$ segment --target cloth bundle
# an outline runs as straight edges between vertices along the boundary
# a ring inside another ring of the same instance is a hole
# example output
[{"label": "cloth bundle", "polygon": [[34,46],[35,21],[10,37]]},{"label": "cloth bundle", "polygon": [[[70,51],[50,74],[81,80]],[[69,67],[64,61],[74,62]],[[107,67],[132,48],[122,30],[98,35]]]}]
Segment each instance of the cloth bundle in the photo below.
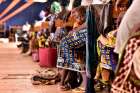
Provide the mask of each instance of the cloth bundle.
[{"label": "cloth bundle", "polygon": [[37,73],[32,76],[31,81],[33,85],[45,84],[46,85],[51,85],[55,84],[60,81],[60,75],[57,70],[51,68],[47,68],[47,69],[41,71],[37,71]]}]

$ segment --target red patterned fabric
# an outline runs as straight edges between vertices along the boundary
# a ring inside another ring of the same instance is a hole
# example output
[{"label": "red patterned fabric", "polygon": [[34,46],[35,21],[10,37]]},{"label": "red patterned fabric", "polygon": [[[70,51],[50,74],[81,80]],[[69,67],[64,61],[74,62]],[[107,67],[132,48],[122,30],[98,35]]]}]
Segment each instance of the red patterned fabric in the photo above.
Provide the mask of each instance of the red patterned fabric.
[{"label": "red patterned fabric", "polygon": [[140,88],[139,88],[132,83],[129,78],[130,74],[130,72],[131,72],[133,68],[132,59],[134,53],[140,45],[140,36],[135,36],[137,37],[134,37],[128,40],[127,45],[125,46],[123,58],[119,66],[117,74],[115,79],[112,85],[111,93],[140,93]]}]

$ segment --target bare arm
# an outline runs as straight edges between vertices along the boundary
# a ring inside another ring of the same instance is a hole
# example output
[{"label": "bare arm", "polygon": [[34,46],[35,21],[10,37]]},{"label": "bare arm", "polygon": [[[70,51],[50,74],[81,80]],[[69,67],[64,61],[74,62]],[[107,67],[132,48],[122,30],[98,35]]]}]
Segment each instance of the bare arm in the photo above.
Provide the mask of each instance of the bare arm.
[{"label": "bare arm", "polygon": [[83,29],[86,29],[87,28],[86,23],[83,23],[82,25],[77,28],[74,29],[74,31],[79,31]]},{"label": "bare arm", "polygon": [[69,35],[73,35],[73,32],[77,32],[83,29],[86,29],[87,28],[86,23],[83,23],[83,24],[69,32]]}]

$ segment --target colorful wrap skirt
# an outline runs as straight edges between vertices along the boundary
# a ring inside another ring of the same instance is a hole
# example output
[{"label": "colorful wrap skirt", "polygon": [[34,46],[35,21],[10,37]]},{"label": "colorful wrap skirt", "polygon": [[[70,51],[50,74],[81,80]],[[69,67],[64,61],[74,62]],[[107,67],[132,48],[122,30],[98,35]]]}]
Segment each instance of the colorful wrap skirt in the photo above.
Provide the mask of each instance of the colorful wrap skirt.
[{"label": "colorful wrap skirt", "polygon": [[98,46],[100,54],[99,52],[100,59],[99,57],[100,62],[99,60],[100,64],[100,67],[103,68],[110,70],[111,70],[115,71],[117,63],[117,55],[113,52],[114,48],[106,46],[107,45],[103,45],[99,40],[98,42]]},{"label": "colorful wrap skirt", "polygon": [[[79,71],[85,68],[83,66],[82,64],[82,68],[80,63],[77,63],[76,58],[77,58],[76,51],[78,51],[78,49],[84,46],[86,42],[87,29],[84,29],[76,32],[72,32],[74,33],[72,35],[68,35],[61,40],[60,45],[60,52],[58,56],[63,58],[65,60],[62,62],[56,62],[59,64],[56,64],[60,67],[63,67],[68,68],[72,70],[77,70]],[[83,49],[82,51],[84,51]]]}]

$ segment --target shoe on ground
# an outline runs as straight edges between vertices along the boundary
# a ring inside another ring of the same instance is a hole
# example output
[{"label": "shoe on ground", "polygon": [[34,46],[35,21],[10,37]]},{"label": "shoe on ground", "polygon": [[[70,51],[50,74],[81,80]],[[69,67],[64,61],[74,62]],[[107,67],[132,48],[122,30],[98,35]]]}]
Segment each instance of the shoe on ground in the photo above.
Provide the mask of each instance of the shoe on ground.
[{"label": "shoe on ground", "polygon": [[85,89],[83,87],[79,87],[74,89],[73,88],[72,93],[85,93]]}]

